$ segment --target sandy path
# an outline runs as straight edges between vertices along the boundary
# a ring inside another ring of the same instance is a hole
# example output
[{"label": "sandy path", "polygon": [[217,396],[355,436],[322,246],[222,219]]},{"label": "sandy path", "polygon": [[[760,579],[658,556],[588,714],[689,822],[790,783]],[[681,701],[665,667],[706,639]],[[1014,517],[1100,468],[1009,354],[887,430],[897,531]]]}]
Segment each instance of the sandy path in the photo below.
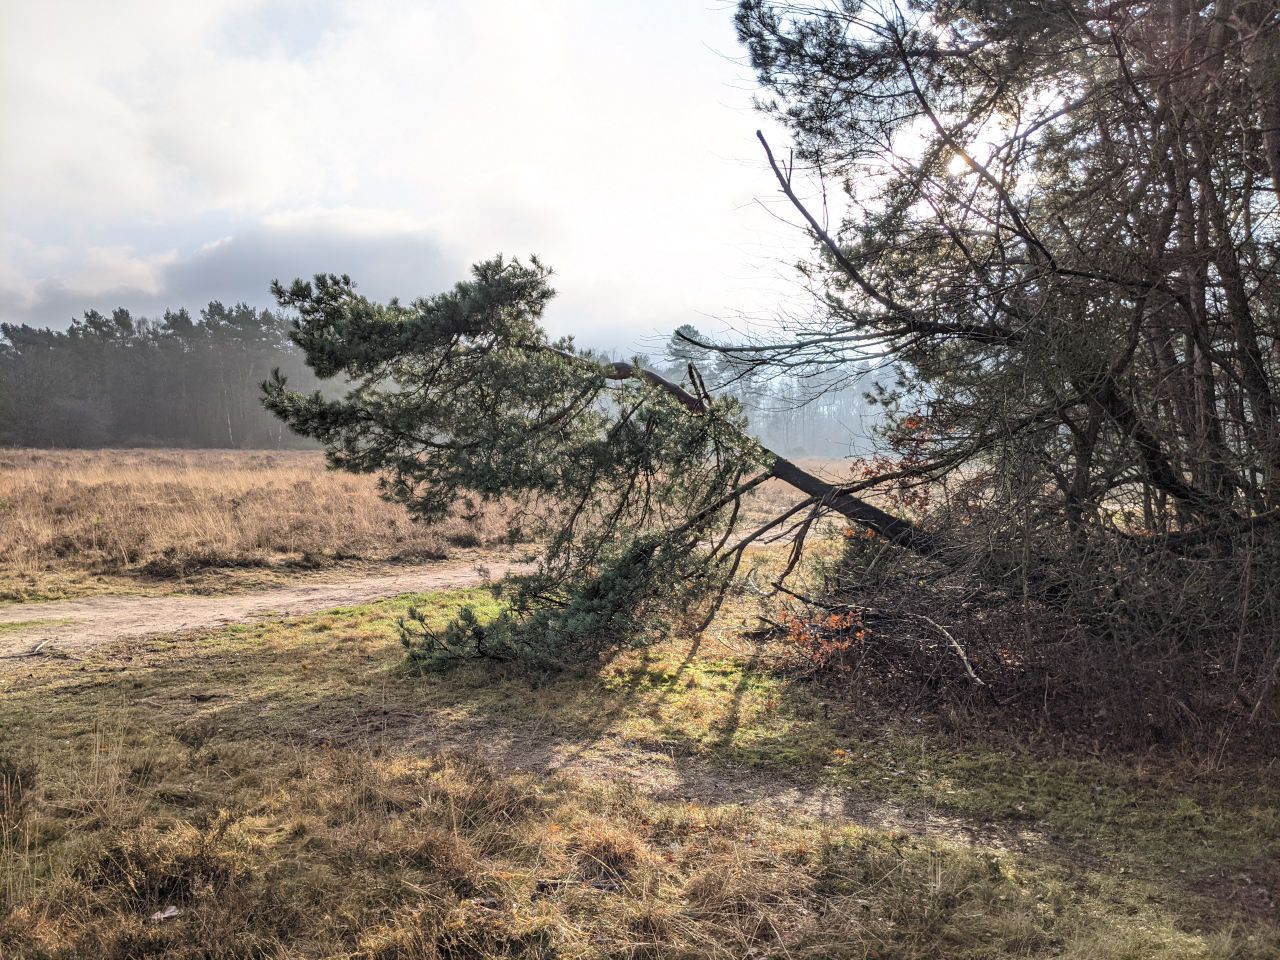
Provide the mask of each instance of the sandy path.
[{"label": "sandy path", "polygon": [[0,606],[0,658],[22,657],[38,650],[77,651],[123,639],[210,629],[272,615],[286,616],[366,603],[401,594],[468,587],[503,577],[520,565],[497,561],[481,567],[474,563],[442,562],[423,566],[393,567],[341,580],[311,581],[262,591],[213,597],[169,596],[113,596]]}]

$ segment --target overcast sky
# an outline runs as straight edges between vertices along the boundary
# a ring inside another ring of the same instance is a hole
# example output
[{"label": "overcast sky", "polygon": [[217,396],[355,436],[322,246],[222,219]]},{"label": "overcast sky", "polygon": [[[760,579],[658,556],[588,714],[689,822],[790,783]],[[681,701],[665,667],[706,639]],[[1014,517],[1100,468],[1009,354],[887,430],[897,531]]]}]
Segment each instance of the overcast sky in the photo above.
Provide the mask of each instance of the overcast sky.
[{"label": "overcast sky", "polygon": [[805,243],[754,201],[776,194],[753,135],[762,118],[750,108],[754,85],[732,32],[732,3],[715,0],[204,0],[198,3],[0,0],[0,319],[62,327],[86,309],[122,306],[153,316],[168,306],[198,308],[211,299],[268,305],[268,282],[326,271],[349,273],[370,296],[410,298],[449,286],[473,261],[497,253],[541,255],[556,271],[558,296],[548,326],[592,346],[634,346],[686,322],[714,328],[714,317],[769,313]]}]

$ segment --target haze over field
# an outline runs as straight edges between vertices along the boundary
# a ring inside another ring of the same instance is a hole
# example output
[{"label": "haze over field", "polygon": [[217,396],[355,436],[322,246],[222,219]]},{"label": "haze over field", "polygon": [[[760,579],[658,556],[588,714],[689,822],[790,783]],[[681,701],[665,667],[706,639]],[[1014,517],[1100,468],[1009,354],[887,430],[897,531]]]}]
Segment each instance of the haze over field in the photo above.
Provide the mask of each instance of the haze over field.
[{"label": "haze over field", "polygon": [[157,316],[168,306],[197,309],[212,299],[269,306],[268,281],[323,271],[347,272],[373,297],[415,297],[450,285],[474,261],[495,253],[538,254],[556,268],[559,296],[548,326],[598,348],[634,345],[686,322],[713,328],[711,317],[769,313],[791,281],[786,267],[807,245],[754,200],[775,193],[753,135],[761,118],[750,110],[755,84],[732,34],[732,5],[714,0],[495,2],[217,0],[203,4],[2,2],[0,24],[0,319],[61,329],[88,308]]}]

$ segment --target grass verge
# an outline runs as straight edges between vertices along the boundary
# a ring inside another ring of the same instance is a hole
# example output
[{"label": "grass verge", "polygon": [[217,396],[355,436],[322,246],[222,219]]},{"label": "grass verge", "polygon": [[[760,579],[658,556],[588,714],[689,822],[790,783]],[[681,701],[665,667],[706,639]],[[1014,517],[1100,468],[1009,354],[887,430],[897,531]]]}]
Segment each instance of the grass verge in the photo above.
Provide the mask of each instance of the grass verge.
[{"label": "grass verge", "polygon": [[900,719],[868,721],[771,671],[760,650],[733,648],[734,630],[699,652],[670,647],[627,655],[597,675],[539,680],[476,667],[419,679],[406,675],[393,621],[412,602],[441,624],[466,602],[494,611],[491,595],[479,590],[407,598],[189,638],[126,643],[76,661],[33,659],[0,676],[0,839],[0,955],[7,957],[769,957],[931,957],[1263,958],[1280,948],[1273,897],[1280,846],[1274,769],[1191,771],[1172,761],[1057,760]]}]

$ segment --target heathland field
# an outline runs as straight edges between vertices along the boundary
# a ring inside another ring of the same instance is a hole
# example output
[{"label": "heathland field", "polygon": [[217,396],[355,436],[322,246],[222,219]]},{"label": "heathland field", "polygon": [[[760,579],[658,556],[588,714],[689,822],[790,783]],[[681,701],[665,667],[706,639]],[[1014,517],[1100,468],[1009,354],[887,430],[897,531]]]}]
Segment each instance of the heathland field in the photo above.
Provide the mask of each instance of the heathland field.
[{"label": "heathland field", "polygon": [[81,451],[0,450],[0,601],[75,596],[90,592],[169,589],[176,585],[207,590],[242,584],[259,584],[344,563],[381,561],[422,562],[506,543],[511,529],[501,508],[460,505],[455,517],[441,525],[427,526],[413,522],[406,511],[379,498],[374,479],[325,469],[320,452],[141,450]]},{"label": "heathland field", "polygon": [[[420,527],[377,497],[372,478],[326,472],[315,453],[8,451],[0,455],[0,583],[22,630],[43,619],[51,640],[0,659],[0,957],[280,957],[407,958],[518,957],[1183,958],[1262,960],[1280,951],[1280,770],[1264,757],[1227,759],[1190,752],[1125,753],[1040,731],[1003,729],[958,705],[930,710],[814,678],[789,637],[757,629],[778,611],[749,587],[734,596],[710,628],[559,676],[482,663],[424,675],[408,667],[396,624],[412,604],[437,629],[469,603],[483,621],[503,603],[485,586],[411,593],[298,614],[256,615],[244,621],[59,647],[56,618],[40,614],[76,597],[118,604],[197,592],[244,599],[320,580],[331,586],[394,563],[403,572],[472,568],[520,558],[507,511],[467,507],[440,528]],[[752,553],[749,566],[784,563],[785,546]]]},{"label": "heathland field", "polygon": [[[403,508],[380,499],[375,478],[327,470],[318,451],[118,450],[58,450],[0,449],[0,602],[60,598],[112,592],[206,592],[273,583],[343,566],[481,558],[525,542],[530,519],[511,507],[495,503],[460,503],[451,519],[436,525],[416,523]],[[765,514],[773,504],[796,498],[789,488],[772,482],[756,493],[749,508]],[[838,471],[839,462],[814,461],[816,466]]]}]

